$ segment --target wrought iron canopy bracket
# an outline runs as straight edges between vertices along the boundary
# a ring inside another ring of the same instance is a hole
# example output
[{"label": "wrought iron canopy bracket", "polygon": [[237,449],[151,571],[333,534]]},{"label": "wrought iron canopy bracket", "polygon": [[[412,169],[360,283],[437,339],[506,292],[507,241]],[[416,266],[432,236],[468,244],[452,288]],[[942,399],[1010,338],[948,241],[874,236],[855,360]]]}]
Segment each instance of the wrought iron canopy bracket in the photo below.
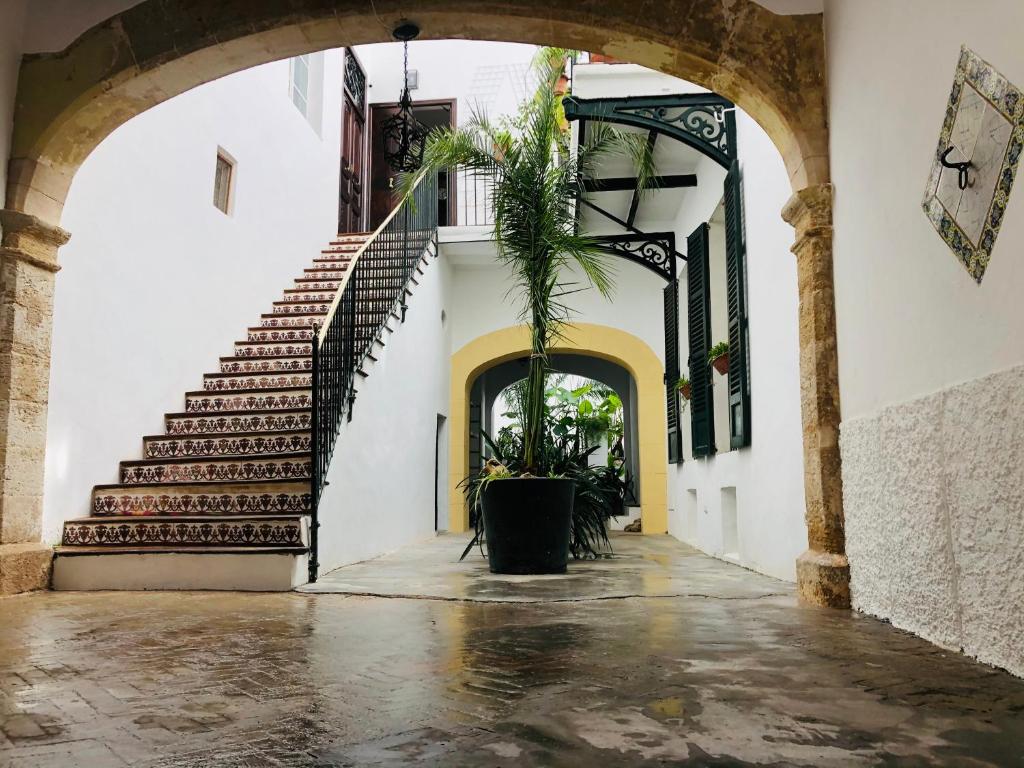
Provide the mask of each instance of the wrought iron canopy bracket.
[{"label": "wrought iron canopy bracket", "polygon": [[736,129],[733,103],[717,94],[700,94],[582,99],[570,96],[562,100],[567,120],[598,121],[631,126],[665,135],[690,146],[711,158],[727,169],[736,158]]},{"label": "wrought iron canopy bracket", "polygon": [[660,232],[658,233],[631,233],[616,235],[599,236],[595,238],[601,250],[609,254],[632,261],[653,271],[667,281],[672,283],[676,278],[676,266],[675,235],[671,232]]}]

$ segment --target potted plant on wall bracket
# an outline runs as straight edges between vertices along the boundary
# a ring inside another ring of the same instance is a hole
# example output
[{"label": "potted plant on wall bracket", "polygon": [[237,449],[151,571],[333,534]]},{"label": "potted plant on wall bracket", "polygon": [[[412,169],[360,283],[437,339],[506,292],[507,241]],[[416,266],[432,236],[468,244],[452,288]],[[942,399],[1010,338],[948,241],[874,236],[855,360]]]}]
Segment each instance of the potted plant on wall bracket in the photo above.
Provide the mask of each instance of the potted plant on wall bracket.
[{"label": "potted plant on wall bracket", "polygon": [[729,363],[729,345],[727,341],[722,341],[713,346],[709,351],[708,356],[708,361],[720,375],[725,375],[728,373]]},{"label": "potted plant on wall bracket", "polygon": [[692,393],[691,383],[688,377],[685,374],[680,376],[676,383],[677,389],[684,400],[685,401],[689,401]]},{"label": "potted plant on wall bracket", "polygon": [[437,129],[428,136],[422,168],[400,180],[407,199],[420,176],[460,165],[474,175],[488,177],[494,221],[493,235],[499,259],[510,269],[515,283],[509,295],[520,300],[522,322],[529,328],[530,350],[520,437],[505,446],[500,459],[463,483],[477,522],[475,541],[485,545],[492,573],[564,573],[570,551],[577,556],[593,555],[607,540],[605,520],[615,504],[594,483],[587,452],[557,436],[546,407],[545,387],[549,371],[549,348],[564,336],[573,314],[565,299],[580,288],[570,283],[581,279],[567,273],[571,267],[606,298],[612,293],[612,276],[596,238],[576,231],[575,207],[600,159],[625,152],[634,162],[641,191],[653,183],[652,155],[643,134],[621,132],[602,122],[590,125],[586,144],[571,152],[558,86],[570,52],[557,49],[542,49],[535,62],[540,81],[535,95],[523,104],[517,117],[497,126],[478,113],[465,127]]}]

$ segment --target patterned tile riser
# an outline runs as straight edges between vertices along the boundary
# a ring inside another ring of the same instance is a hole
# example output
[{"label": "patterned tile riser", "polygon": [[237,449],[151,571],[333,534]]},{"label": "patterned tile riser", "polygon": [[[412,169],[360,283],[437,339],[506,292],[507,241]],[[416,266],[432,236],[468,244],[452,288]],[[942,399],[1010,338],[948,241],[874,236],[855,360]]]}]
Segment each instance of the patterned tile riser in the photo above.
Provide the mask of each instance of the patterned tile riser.
[{"label": "patterned tile riser", "polygon": [[292,316],[277,315],[272,317],[263,317],[260,322],[260,327],[265,328],[277,328],[308,327],[315,323],[320,324],[324,322],[324,317],[320,315],[312,316],[304,316],[300,315]]},{"label": "patterned tile riser", "polygon": [[310,356],[303,358],[281,359],[257,359],[242,361],[221,361],[220,368],[220,373],[249,373],[297,371],[307,371],[312,369],[312,360]]},{"label": "patterned tile riser", "polygon": [[223,522],[214,523],[190,521],[169,523],[125,522],[110,523],[106,522],[65,523],[62,540],[62,545],[100,546],[148,545],[152,546],[181,545],[203,545],[248,547],[259,546],[302,546],[302,527],[298,521]]},{"label": "patterned tile riser", "polygon": [[251,376],[241,376],[237,378],[204,378],[204,389],[208,391],[225,391],[251,389],[276,389],[284,387],[303,386],[310,387],[312,383],[311,373],[273,376],[255,374]]},{"label": "patterned tile riser", "polygon": [[198,494],[190,493],[153,495],[149,494],[132,495],[124,493],[115,494],[103,492],[98,492],[93,496],[93,516],[213,516],[295,514],[309,514],[311,497],[309,493],[265,494]]},{"label": "patterned tile riser", "polygon": [[293,293],[286,291],[284,294],[284,301],[295,301],[311,303],[329,303],[333,301],[335,296],[335,292],[313,291],[302,291]]},{"label": "patterned tile riser", "polygon": [[263,410],[296,409],[303,409],[312,407],[309,392],[290,394],[247,395],[229,396],[213,396],[193,395],[186,398],[186,412],[201,412]]},{"label": "patterned tile riser", "polygon": [[251,345],[235,344],[235,357],[276,357],[294,355],[311,355],[311,345],[307,343],[300,343],[296,344],[261,344]]},{"label": "patterned tile riser", "polygon": [[121,483],[128,485],[142,485],[166,483],[225,482],[235,482],[309,479],[311,470],[311,462],[298,460],[271,460],[257,461],[249,459],[241,459],[236,461],[205,464],[197,463],[167,464],[143,466],[126,466],[121,468]]},{"label": "patterned tile riser", "polygon": [[210,417],[175,417],[167,419],[166,428],[168,435],[194,435],[293,430],[309,430],[311,426],[310,412],[298,414],[263,414],[256,416]]},{"label": "patterned tile riser", "polygon": [[275,304],[273,310],[273,314],[314,315],[321,315],[326,314],[330,308],[330,303],[312,303],[310,304]]},{"label": "patterned tile riser", "polygon": [[344,277],[346,273],[332,270],[308,269],[304,271],[308,278],[319,280],[341,281]]},{"label": "patterned tile riser", "polygon": [[297,280],[295,281],[297,289],[318,291],[325,290],[335,290],[339,288],[341,284],[340,281],[320,281],[316,280],[308,282],[304,280]]},{"label": "patterned tile riser", "polygon": [[306,328],[304,329],[291,329],[287,330],[283,329],[277,330],[270,329],[264,330],[251,330],[247,332],[247,341],[254,342],[277,342],[300,341],[312,339],[312,328]]},{"label": "patterned tile riser", "polygon": [[144,453],[147,459],[156,459],[182,457],[259,456],[287,453],[309,452],[310,448],[310,434],[297,433],[289,435],[278,435],[263,437],[224,437],[189,439],[165,439],[146,441]]}]

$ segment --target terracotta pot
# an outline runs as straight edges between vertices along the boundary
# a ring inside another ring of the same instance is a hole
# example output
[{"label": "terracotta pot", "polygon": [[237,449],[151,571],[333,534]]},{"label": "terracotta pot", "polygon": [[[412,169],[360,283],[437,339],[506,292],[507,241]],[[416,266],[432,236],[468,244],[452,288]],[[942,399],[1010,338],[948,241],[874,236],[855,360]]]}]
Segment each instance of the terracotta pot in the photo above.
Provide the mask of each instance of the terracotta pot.
[{"label": "terracotta pot", "polygon": [[719,374],[724,375],[728,374],[729,358],[729,353],[725,353],[716,358],[712,361],[712,365]]},{"label": "terracotta pot", "polygon": [[687,401],[691,399],[692,388],[690,383],[686,383],[678,388],[681,395]]},{"label": "terracotta pot", "polygon": [[569,87],[569,79],[567,75],[561,74],[555,86],[554,91],[556,95],[561,96],[565,95],[568,91]]}]

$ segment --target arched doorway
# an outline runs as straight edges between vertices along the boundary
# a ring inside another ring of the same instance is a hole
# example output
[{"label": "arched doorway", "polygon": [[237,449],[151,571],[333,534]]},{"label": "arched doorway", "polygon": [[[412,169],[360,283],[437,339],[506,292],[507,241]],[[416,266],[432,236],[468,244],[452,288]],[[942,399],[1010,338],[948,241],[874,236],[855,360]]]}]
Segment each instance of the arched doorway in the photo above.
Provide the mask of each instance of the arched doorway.
[{"label": "arched doorway", "polygon": [[[616,398],[621,407],[609,418],[611,429],[603,435],[589,435],[587,446],[595,450],[590,459],[591,465],[604,465],[612,460],[621,470],[630,488],[626,501],[627,508],[642,505],[642,490],[640,482],[636,383],[628,370],[616,362],[581,352],[571,354],[554,354],[550,356],[549,403],[558,408],[558,395],[564,398],[561,413],[576,414],[584,400],[592,406],[611,408],[611,394]],[[526,379],[528,357],[520,357],[497,364],[481,372],[470,385],[470,427],[468,454],[470,471],[475,472],[492,453],[484,436],[496,439],[504,425],[514,420],[508,393]],[[589,388],[590,393],[573,398],[573,390]],[[612,522],[620,528],[628,517],[618,517]]]},{"label": "arched doorway", "polygon": [[[641,339],[618,329],[586,323],[575,323],[552,350],[553,355],[580,356],[608,361],[627,371],[636,387],[636,432],[638,484],[642,490],[641,515],[644,533],[665,533],[667,529],[667,457],[664,449],[665,401],[663,396],[662,363],[652,349]],[[514,326],[483,335],[466,344],[451,356],[449,421],[449,530],[464,531],[469,525],[468,511],[458,484],[469,474],[470,407],[472,387],[482,373],[529,353],[531,340],[525,326]]]},{"label": "arched doorway", "polygon": [[[5,465],[3,543],[37,543],[45,431],[50,321],[58,250],[69,235],[58,227],[63,203],[76,169],[105,136],[131,117],[201,83],[261,63],[331,47],[388,40],[392,26],[411,15],[429,38],[461,37],[561,45],[604,53],[663,71],[711,88],[739,105],[759,122],[782,153],[795,193],[783,215],[795,227],[800,289],[802,402],[809,549],[797,565],[801,596],[812,603],[845,606],[849,603],[838,445],[839,401],[832,273],[831,215],[822,20],[820,15],[778,16],[751,0],[664,3],[653,13],[638,16],[636,5],[620,0],[582,9],[535,0],[485,6],[462,0],[423,0],[412,9],[395,0],[380,0],[374,6],[352,0],[257,0],[238,13],[238,7],[195,0],[147,0],[95,26],[61,53],[27,56],[21,70],[3,225],[4,292],[0,305],[0,324],[17,329],[0,350],[0,379],[14,383],[2,396]],[[23,307],[32,308],[26,323]]]}]

